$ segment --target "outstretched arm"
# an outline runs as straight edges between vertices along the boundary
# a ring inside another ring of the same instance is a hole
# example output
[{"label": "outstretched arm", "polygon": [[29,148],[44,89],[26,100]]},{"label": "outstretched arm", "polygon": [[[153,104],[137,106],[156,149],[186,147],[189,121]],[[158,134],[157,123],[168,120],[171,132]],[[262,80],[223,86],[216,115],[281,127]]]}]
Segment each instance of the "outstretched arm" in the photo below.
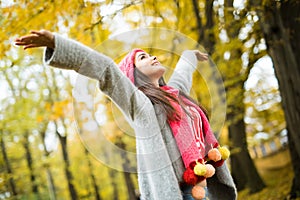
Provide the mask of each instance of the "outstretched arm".
[{"label": "outstretched arm", "polygon": [[23,46],[25,49],[39,47],[47,47],[44,56],[44,62],[54,67],[73,70],[83,75],[93,79],[98,80],[100,89],[112,99],[121,109],[127,118],[133,121],[141,114],[145,107],[151,104],[150,100],[132,84],[130,80],[124,75],[113,60],[105,55],[94,50],[74,40],[65,38],[58,34],[54,34],[48,31],[43,30],[41,31],[31,31],[30,35],[23,36],[15,40],[15,44],[19,46]]},{"label": "outstretched arm", "polygon": [[208,60],[208,55],[205,53],[201,52],[198,50],[188,50],[184,51],[179,60],[175,68],[174,72],[169,81],[168,84],[169,85],[182,91],[188,94],[192,85],[192,79],[193,73],[195,70],[197,66],[197,61],[204,61]]}]

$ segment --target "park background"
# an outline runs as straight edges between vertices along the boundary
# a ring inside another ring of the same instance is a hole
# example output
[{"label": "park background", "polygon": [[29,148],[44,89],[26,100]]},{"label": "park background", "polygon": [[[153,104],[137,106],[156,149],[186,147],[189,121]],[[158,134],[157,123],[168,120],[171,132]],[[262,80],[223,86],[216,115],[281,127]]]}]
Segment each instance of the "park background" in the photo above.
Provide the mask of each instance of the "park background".
[{"label": "park background", "polygon": [[[231,155],[228,163],[239,192],[239,199],[295,199],[300,196],[300,144],[300,133],[298,129],[300,122],[300,49],[300,3],[296,0],[238,0],[198,0],[119,0],[21,1],[1,0],[0,15],[0,143],[1,147],[0,164],[0,199],[121,199],[137,199],[138,193],[137,176],[134,172],[136,164],[135,160],[122,153],[115,153],[105,150],[107,141],[128,152],[135,152],[134,136],[124,132],[131,130],[108,98],[95,89],[95,81],[86,81],[87,90],[85,96],[93,99],[93,106],[80,99],[80,94],[74,105],[74,89],[78,81],[74,72],[46,67],[42,62],[43,49],[29,50],[25,51],[13,44],[14,39],[33,30],[46,29],[74,39],[98,50],[104,42],[124,32],[144,28],[154,28],[175,31],[195,41],[201,46],[193,46],[209,53],[211,64],[205,64],[207,68],[213,67],[218,70],[195,73],[193,85],[194,97],[206,107],[210,115],[217,110],[221,120],[215,115],[211,119],[213,128],[223,126],[218,134],[221,144],[230,147]],[[152,53],[165,65],[173,68],[180,55],[150,47]],[[175,46],[181,41],[174,37],[167,37],[167,41]],[[108,48],[111,53],[118,54],[117,42]],[[160,34],[154,36],[153,41],[161,41]],[[115,168],[106,163],[119,163]],[[218,111],[218,104],[227,106]],[[99,135],[103,135],[106,140],[98,140]],[[221,75],[216,80],[214,71]],[[210,92],[209,87],[214,87],[214,93]],[[206,79],[200,75],[206,74]]]}]

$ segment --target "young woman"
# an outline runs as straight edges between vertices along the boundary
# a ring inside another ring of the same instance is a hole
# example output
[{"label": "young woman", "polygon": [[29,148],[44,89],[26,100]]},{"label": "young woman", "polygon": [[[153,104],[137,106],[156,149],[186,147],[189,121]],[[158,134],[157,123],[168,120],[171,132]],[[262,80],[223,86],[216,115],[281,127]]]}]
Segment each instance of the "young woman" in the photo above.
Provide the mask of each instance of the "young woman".
[{"label": "young woman", "polygon": [[139,189],[141,194],[141,199],[150,200],[191,200],[195,199],[232,200],[236,199],[237,195],[234,183],[224,160],[228,157],[228,152],[220,147],[210,128],[206,114],[203,108],[198,105],[188,96],[192,82],[192,74],[198,61],[207,61],[207,55],[197,50],[190,50],[184,51],[167,86],[163,78],[165,69],[155,57],[140,49],[133,49],[117,66],[112,59],[77,42],[45,30],[31,32],[31,34],[16,39],[15,44],[25,48],[46,47],[44,58],[45,63],[58,68],[74,70],[81,74],[99,81],[99,88],[117,104],[136,133],[137,156]]}]

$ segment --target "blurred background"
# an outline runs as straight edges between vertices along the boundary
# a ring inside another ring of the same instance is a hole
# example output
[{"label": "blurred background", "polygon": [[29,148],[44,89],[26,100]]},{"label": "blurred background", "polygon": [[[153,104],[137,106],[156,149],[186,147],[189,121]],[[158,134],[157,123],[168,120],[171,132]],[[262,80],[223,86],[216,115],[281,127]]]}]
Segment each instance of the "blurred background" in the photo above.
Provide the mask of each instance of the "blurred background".
[{"label": "blurred background", "polygon": [[[35,30],[46,29],[74,39],[110,56],[117,62],[125,55],[126,51],[135,45],[147,43],[146,48],[152,54],[156,55],[160,61],[172,71],[180,55],[181,48],[199,49],[208,53],[210,58],[194,76],[193,95],[210,113],[212,127],[222,145],[228,146],[232,152],[228,163],[239,193],[238,199],[264,200],[291,199],[300,199],[300,133],[298,129],[300,122],[300,2],[296,0],[126,0],[68,0],[35,1],[1,0],[0,5],[0,118],[0,199],[45,199],[56,200],[60,199],[133,200],[139,197],[136,169],[134,134],[118,110],[109,99],[98,90],[96,82],[77,76],[75,72],[47,67],[42,63],[43,49],[24,50],[14,45],[14,39]],[[140,43],[127,36],[123,40],[118,37],[144,28],[152,28],[147,33],[139,35]],[[114,151],[109,146],[116,147],[124,151]]]}]

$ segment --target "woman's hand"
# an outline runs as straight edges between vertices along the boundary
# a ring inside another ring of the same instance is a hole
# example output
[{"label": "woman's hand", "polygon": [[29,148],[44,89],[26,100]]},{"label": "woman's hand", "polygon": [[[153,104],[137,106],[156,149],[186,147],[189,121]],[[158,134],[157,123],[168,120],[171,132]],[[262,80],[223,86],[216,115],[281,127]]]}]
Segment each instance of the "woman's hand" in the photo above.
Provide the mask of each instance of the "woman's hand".
[{"label": "woman's hand", "polygon": [[201,52],[198,50],[193,50],[199,62],[200,61],[204,61],[208,60],[208,54]]},{"label": "woman's hand", "polygon": [[31,34],[17,38],[15,41],[15,45],[22,46],[23,46],[24,50],[30,48],[42,47],[46,47],[54,49],[55,45],[54,39],[54,35],[50,31],[44,30],[40,30],[42,31],[30,31]]}]

